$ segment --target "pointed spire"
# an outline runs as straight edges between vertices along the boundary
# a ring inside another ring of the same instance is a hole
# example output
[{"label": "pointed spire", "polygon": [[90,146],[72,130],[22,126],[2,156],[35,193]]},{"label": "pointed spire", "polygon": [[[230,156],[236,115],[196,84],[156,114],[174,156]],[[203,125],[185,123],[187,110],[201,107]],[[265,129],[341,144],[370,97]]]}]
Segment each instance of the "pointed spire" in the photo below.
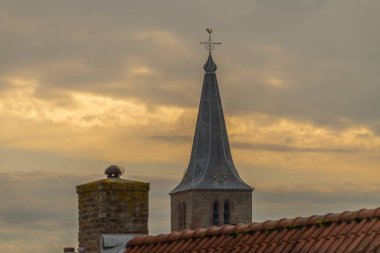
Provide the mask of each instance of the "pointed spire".
[{"label": "pointed spire", "polygon": [[[196,126],[191,155],[188,167],[181,182],[170,194],[191,190],[201,189],[214,190],[228,189],[233,190],[248,190],[252,192],[253,188],[246,184],[240,177],[234,165],[232,158],[222,107],[217,80],[215,72],[217,67],[212,58],[210,47],[209,54],[207,61],[204,66],[205,73]],[[206,45],[214,45],[209,36],[209,42],[205,43]]]}]

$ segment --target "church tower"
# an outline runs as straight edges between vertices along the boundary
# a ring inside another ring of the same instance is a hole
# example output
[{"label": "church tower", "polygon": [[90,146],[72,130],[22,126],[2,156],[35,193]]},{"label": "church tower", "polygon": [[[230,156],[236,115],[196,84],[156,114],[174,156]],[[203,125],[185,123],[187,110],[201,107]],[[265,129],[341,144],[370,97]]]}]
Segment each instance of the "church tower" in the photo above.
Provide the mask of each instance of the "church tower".
[{"label": "church tower", "polygon": [[245,183],[240,177],[233,163],[222,107],[217,80],[215,72],[217,67],[212,57],[211,52],[215,45],[221,43],[216,43],[211,40],[211,29],[207,29],[209,36],[209,40],[203,43],[209,51],[208,59],[204,66],[205,71],[203,85],[191,155],[189,164],[182,180],[177,187],[170,192],[171,200],[171,230],[175,231],[228,224],[248,223],[252,221],[252,194],[253,188]]}]

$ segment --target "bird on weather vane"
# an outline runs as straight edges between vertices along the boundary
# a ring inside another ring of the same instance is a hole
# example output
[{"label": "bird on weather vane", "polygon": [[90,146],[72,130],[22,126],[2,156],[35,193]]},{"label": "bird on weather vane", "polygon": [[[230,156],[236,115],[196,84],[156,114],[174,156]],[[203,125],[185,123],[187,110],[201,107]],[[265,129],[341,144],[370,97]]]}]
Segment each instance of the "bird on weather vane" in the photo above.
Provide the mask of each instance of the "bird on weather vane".
[{"label": "bird on weather vane", "polygon": [[214,49],[215,45],[219,45],[222,43],[217,42],[213,42],[211,38],[212,29],[208,28],[206,29],[207,33],[208,31],[209,37],[208,41],[203,42],[199,42],[207,47],[205,48],[210,51]]}]

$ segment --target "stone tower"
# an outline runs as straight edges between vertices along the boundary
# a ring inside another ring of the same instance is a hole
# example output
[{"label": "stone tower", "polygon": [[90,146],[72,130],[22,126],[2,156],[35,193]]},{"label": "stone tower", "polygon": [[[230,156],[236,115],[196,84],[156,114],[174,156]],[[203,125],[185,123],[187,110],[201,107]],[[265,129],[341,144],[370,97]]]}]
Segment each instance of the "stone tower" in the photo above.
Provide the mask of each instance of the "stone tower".
[{"label": "stone tower", "polygon": [[[188,228],[193,229],[215,225],[244,223],[248,223],[252,221],[252,194],[253,188],[245,183],[239,176],[232,159],[228,138],[215,71],[217,67],[212,58],[211,51],[216,43],[212,42],[209,35],[209,41],[205,43],[210,52],[207,61],[204,66],[205,73],[195,132],[190,160],[188,167],[182,180],[176,188],[170,192],[171,200],[171,230],[176,231],[183,230]],[[209,34],[212,30],[208,30]]]},{"label": "stone tower", "polygon": [[77,186],[76,188],[78,196],[79,208],[79,230],[78,237],[80,250],[87,253],[100,253],[100,236],[103,234],[148,234],[148,217],[149,183],[132,181],[119,178],[122,173],[119,167],[112,165],[106,169],[105,173],[107,178]]}]

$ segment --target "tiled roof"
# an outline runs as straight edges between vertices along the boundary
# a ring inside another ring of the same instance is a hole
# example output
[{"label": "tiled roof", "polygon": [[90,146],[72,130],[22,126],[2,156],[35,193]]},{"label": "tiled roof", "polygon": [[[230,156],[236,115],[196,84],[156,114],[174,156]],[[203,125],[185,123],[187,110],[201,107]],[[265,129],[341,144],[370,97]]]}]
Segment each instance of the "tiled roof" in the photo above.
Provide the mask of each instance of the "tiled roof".
[{"label": "tiled roof", "polygon": [[212,253],[222,252],[227,253],[237,252],[272,253],[309,253],[314,252],[323,253],[327,252],[342,253],[370,253],[380,252],[380,207],[376,209],[363,209],[353,212],[346,212],[335,214],[317,215],[292,219],[282,219],[275,221],[268,221],[260,223],[229,225],[218,227],[201,228],[193,231],[187,230],[154,236],[137,237],[128,242],[126,253],[175,253]]}]

